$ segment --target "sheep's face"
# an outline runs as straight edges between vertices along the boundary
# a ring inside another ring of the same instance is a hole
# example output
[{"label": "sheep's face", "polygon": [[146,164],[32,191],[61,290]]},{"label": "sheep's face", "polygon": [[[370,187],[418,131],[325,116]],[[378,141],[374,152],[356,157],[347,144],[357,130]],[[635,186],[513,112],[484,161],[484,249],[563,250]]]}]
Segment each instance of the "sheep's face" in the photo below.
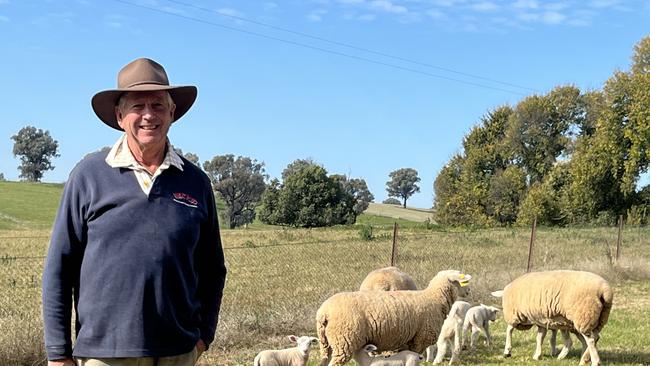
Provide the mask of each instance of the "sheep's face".
[{"label": "sheep's face", "polygon": [[307,353],[309,350],[310,346],[312,346],[318,344],[318,339],[314,337],[306,336],[297,337],[293,335],[292,335],[290,336],[289,337],[290,341],[294,342],[298,345],[297,346],[302,352]]},{"label": "sheep's face", "polygon": [[490,321],[496,321],[499,311],[499,309],[495,307],[489,306],[488,309],[488,317]]}]

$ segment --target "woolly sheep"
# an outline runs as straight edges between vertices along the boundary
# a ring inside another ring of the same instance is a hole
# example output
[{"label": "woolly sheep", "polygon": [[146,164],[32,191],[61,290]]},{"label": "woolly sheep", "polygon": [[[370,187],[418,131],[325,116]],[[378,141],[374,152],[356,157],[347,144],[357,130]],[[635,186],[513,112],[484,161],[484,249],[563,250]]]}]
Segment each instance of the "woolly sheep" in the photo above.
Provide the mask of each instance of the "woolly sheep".
[{"label": "woolly sheep", "polygon": [[600,360],[596,346],[600,332],[607,322],[612,305],[613,292],[606,280],[599,276],[590,272],[578,271],[559,270],[553,271],[527,273],[514,280],[502,290],[492,293],[497,297],[502,296],[503,314],[507,324],[504,357],[510,357],[512,345],[512,333],[514,329],[529,329],[534,325],[538,326],[537,344],[533,359],[539,359],[541,352],[541,344],[547,329],[575,329],[585,340],[587,347],[581,358],[580,365],[585,364],[590,358],[592,366],[600,365]]},{"label": "woolly sheep", "polygon": [[295,347],[278,350],[265,350],[258,353],[254,360],[254,366],[306,366],[309,356],[310,346],[318,343],[318,339],[310,336],[305,336],[297,337],[293,335],[288,336],[290,341],[297,344]]},{"label": "woolly sheep", "polygon": [[426,289],[417,291],[363,291],[338,293],[326,300],[317,311],[316,322],[318,336],[320,340],[321,365],[342,366],[352,358],[353,354],[367,344],[375,344],[379,351],[408,349],[422,354],[426,347],[434,342],[437,338],[443,322],[453,303],[459,297],[466,296],[469,292],[468,283],[472,276],[453,270],[439,272],[430,282]]},{"label": "woolly sheep", "polygon": [[[443,324],[437,341],[436,346],[429,346],[427,349],[426,361],[433,361],[433,364],[438,364],[442,362],[447,353],[447,349],[453,340],[452,356],[449,364],[454,364],[458,362],[461,346],[462,326],[466,314],[471,305],[470,303],[463,301],[455,301]],[[436,353],[435,359],[433,359],[433,354]]]},{"label": "woolly sheep", "polygon": [[354,353],[354,359],[359,366],[419,366],[422,358],[420,354],[410,351],[404,350],[389,356],[377,355],[370,355],[378,349],[374,344],[369,344]]},{"label": "woolly sheep", "polygon": [[362,282],[360,287],[360,291],[377,290],[389,291],[400,290],[418,290],[417,286],[413,279],[407,274],[396,267],[392,266],[378,269],[371,271]]},{"label": "woolly sheep", "polygon": [[486,345],[491,348],[491,337],[489,329],[489,323],[490,321],[494,322],[496,319],[499,312],[498,308],[481,304],[469,309],[464,320],[462,342],[464,344],[465,334],[469,333],[471,328],[470,350],[474,350],[476,346],[476,342],[480,333],[482,332],[486,338]]},{"label": "woolly sheep", "polygon": [[[581,342],[583,355],[588,348],[586,343],[583,337],[573,328],[569,330],[565,329],[560,330],[562,334],[564,341],[564,345],[562,351],[558,353],[556,347],[557,329],[551,329],[552,332],[550,337],[551,355],[556,356],[560,360],[565,358],[568,354],[571,348],[573,343],[570,336],[569,332],[573,333],[578,339]],[[538,333],[545,331],[540,329],[540,327],[538,327]],[[541,344],[539,351],[541,356]]]}]

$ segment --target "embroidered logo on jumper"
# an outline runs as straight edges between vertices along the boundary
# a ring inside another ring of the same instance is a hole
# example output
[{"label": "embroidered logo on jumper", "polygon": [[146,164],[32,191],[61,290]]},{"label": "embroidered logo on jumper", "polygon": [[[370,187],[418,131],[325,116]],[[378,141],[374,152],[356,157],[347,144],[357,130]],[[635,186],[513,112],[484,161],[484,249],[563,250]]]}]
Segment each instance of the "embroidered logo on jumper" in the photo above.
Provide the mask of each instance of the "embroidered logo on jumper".
[{"label": "embroidered logo on jumper", "polygon": [[185,193],[173,193],[173,200],[178,203],[180,203],[189,207],[197,208],[198,206],[198,202],[196,199],[189,195]]}]

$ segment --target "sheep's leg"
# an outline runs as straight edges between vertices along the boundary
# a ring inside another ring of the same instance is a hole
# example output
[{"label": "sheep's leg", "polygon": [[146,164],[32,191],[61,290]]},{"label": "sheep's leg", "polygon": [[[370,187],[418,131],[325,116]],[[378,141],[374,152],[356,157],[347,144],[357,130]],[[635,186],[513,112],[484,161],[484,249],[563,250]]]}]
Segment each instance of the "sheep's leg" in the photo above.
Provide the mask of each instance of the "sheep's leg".
[{"label": "sheep's leg", "polygon": [[330,364],[329,362],[328,366],[342,366],[346,364],[351,358],[352,357],[344,353],[333,353],[331,359]]},{"label": "sheep's leg", "polygon": [[491,346],[491,336],[489,328],[489,321],[486,321],[483,328],[485,333],[486,339],[486,345],[490,350]]},{"label": "sheep's leg", "polygon": [[455,353],[460,354],[462,346],[463,330],[463,326],[462,322],[457,322],[455,326],[454,337],[454,343],[452,351],[452,355],[455,351]]},{"label": "sheep's leg", "polygon": [[558,358],[558,360],[564,359],[568,354],[572,346],[572,342],[569,331],[567,330],[561,330],[564,341],[564,345],[562,350],[559,354],[557,358]]},{"label": "sheep's leg", "polygon": [[480,327],[473,325],[472,328],[471,341],[470,345],[470,349],[473,351],[475,351],[476,347],[476,342],[477,344],[478,337],[481,331]]},{"label": "sheep's leg", "polygon": [[508,323],[506,331],[506,337],[504,351],[504,357],[511,357],[512,341],[512,334],[514,330],[514,327]]},{"label": "sheep's leg", "polygon": [[433,364],[440,364],[443,360],[446,355],[447,351],[448,343],[444,338],[439,338],[439,339],[436,346],[437,346],[437,351],[434,361],[433,359]]},{"label": "sheep's leg", "polygon": [[574,330],[572,330],[571,333],[572,333],[577,337],[581,344],[581,353],[583,353],[584,354],[587,350],[588,349],[587,344],[583,336],[578,332]]},{"label": "sheep's leg", "polygon": [[435,357],[437,357],[433,355],[436,354],[437,356],[437,352],[438,348],[437,345],[431,345],[427,347],[426,352],[426,361],[429,362],[433,362]]},{"label": "sheep's leg", "polygon": [[452,349],[452,353],[449,365],[453,365],[461,363],[460,362],[460,354],[459,350],[456,349],[455,346]]},{"label": "sheep's leg", "polygon": [[[591,360],[591,366],[600,366],[600,360],[596,346],[597,341],[599,336],[597,331],[593,331],[589,337],[585,333],[581,333],[584,337],[587,344],[587,348],[588,354]],[[586,358],[587,352],[582,356],[580,364],[586,364],[587,360]]]},{"label": "sheep's leg", "polygon": [[534,352],[533,359],[538,361],[541,357],[542,351],[542,344],[545,336],[547,332],[547,329],[543,327],[538,326],[537,328],[536,347],[535,354]]},{"label": "sheep's leg", "polygon": [[557,349],[556,345],[557,335],[557,331],[556,329],[552,329],[549,341],[551,349],[551,356],[554,357],[557,355]]}]

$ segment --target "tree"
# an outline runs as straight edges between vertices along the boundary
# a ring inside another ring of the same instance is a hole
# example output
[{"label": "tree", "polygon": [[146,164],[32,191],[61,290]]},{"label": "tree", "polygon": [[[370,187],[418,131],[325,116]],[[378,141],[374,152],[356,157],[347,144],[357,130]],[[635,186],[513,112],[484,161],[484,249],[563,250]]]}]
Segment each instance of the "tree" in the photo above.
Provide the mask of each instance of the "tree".
[{"label": "tree", "polygon": [[397,199],[393,197],[389,197],[382,201],[383,204],[397,205],[401,205],[401,202]]},{"label": "tree", "polygon": [[364,179],[353,178],[349,179],[344,175],[333,175],[330,177],[338,181],[344,191],[352,197],[354,201],[353,209],[357,217],[359,215],[368,208],[370,202],[374,201],[374,195],[370,192]]},{"label": "tree", "polygon": [[388,195],[392,197],[398,197],[403,199],[403,207],[406,208],[407,199],[411,197],[415,193],[419,192],[420,188],[417,184],[420,180],[418,173],[415,169],[409,168],[402,168],[390,173],[389,176],[392,179],[386,183]]},{"label": "tree", "polygon": [[181,148],[179,148],[175,147],[174,149],[177,154],[183,157],[197,166],[201,166],[199,162],[200,159],[199,159],[198,155],[195,154],[190,152],[186,153],[183,152]]},{"label": "tree", "polygon": [[252,222],[256,216],[255,209],[258,202],[259,202],[266,187],[264,181],[266,177],[264,173],[264,163],[260,163],[247,157],[240,156],[235,159],[231,153],[227,155],[216,156],[210,161],[205,162],[203,167],[213,183],[213,188],[221,197],[224,201],[227,208],[224,215],[231,229]]},{"label": "tree", "polygon": [[274,179],[262,198],[262,206],[260,210],[260,220],[268,224],[285,225],[300,227],[320,227],[341,224],[351,224],[355,222],[357,215],[354,208],[357,201],[354,196],[345,190],[341,180],[341,176],[328,176],[326,170],[316,163],[304,160],[298,160],[288,165],[283,174],[283,183]]},{"label": "tree", "polygon": [[6,181],[6,180],[3,173],[0,173],[0,181]]},{"label": "tree", "polygon": [[21,172],[20,177],[32,182],[39,182],[43,176],[44,172],[48,170],[53,170],[54,166],[51,162],[52,158],[59,157],[58,150],[58,142],[51,137],[49,131],[44,131],[31,126],[25,126],[17,134],[11,137],[14,141],[13,152],[14,156],[20,156],[21,164],[19,168]]}]

